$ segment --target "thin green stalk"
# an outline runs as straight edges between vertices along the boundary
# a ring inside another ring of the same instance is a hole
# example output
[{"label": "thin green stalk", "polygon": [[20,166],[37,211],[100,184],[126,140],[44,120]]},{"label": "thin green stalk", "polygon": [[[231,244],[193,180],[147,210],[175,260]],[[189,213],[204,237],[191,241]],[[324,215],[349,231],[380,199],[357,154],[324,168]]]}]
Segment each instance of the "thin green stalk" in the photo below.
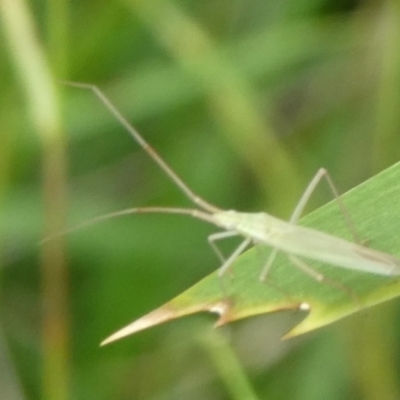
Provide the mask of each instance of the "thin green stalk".
[{"label": "thin green stalk", "polygon": [[237,400],[259,400],[241,364],[236,355],[222,334],[217,330],[209,330],[206,335],[204,332],[201,336],[201,341],[208,352],[227,390],[230,394],[232,399]]},{"label": "thin green stalk", "polygon": [[[59,100],[43,47],[37,36],[33,17],[24,0],[2,0],[0,4],[1,15],[11,55],[19,81],[24,93],[36,134],[42,145],[43,161],[43,186],[45,235],[63,230],[66,192],[66,164],[64,136],[61,121]],[[43,312],[42,317],[43,379],[43,399],[54,400],[64,400],[68,398],[69,354],[69,332],[67,274],[63,238],[61,237],[42,247],[41,258]]]}]

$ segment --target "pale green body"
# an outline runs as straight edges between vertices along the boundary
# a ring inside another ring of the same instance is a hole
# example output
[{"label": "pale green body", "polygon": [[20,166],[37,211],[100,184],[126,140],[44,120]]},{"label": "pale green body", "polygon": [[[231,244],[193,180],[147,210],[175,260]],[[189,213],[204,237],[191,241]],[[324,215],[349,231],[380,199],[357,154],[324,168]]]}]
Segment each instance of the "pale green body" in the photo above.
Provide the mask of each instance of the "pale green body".
[{"label": "pale green body", "polygon": [[[113,217],[136,213],[165,213],[187,215],[212,223],[226,230],[209,236],[209,241],[222,260],[224,258],[213,242],[238,234],[246,238],[220,268],[220,276],[226,271],[250,243],[267,245],[274,248],[269,260],[259,279],[265,279],[269,266],[273,261],[278,250],[286,253],[294,264],[320,281],[323,280],[323,275],[312,271],[306,264],[301,262],[296,256],[307,258],[331,264],[339,267],[368,272],[380,275],[393,276],[400,275],[400,260],[390,255],[345,240],[316,230],[296,225],[305,205],[321,178],[325,177],[340,206],[349,226],[352,225],[330,177],[326,170],[320,169],[309,184],[294,211],[289,223],[264,213],[242,213],[234,211],[224,211],[204,200],[189,188],[186,184],[126,119],[110,101],[97,87],[86,84],[69,82],[70,85],[92,90],[114,116],[126,129],[132,137],[177,186],[198,208],[194,209],[167,207],[154,207],[134,208],[105,215],[81,225],[86,225]],[[106,339],[102,344],[106,344],[137,331],[143,329],[152,324],[150,320],[140,320],[128,326]],[[167,314],[157,318],[166,320],[171,317]]]},{"label": "pale green body", "polygon": [[395,257],[382,252],[359,245],[323,232],[289,223],[264,213],[242,213],[231,210],[218,212],[213,215],[214,223],[227,230],[234,231],[250,239],[255,243],[265,244],[287,253],[331,264],[339,267],[391,276],[400,274],[400,260]]}]

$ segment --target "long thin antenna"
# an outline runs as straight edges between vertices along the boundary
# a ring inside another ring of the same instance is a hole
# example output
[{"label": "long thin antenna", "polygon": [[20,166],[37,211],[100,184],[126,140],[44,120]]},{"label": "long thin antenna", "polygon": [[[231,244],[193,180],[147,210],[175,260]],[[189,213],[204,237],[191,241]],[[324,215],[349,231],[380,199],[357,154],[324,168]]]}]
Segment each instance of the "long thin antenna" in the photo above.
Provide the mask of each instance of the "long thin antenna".
[{"label": "long thin antenna", "polygon": [[62,81],[62,83],[75,87],[91,90],[99,99],[114,117],[124,126],[127,131],[134,139],[146,152],[160,167],[180,189],[192,202],[201,208],[211,213],[222,211],[219,208],[211,204],[200,197],[191,189],[185,183],[173,170],[156,151],[128,121],[111,101],[97,86],[83,83],[66,81]]},{"label": "long thin antenna", "polygon": [[208,222],[215,225],[216,223],[212,215],[197,209],[182,208],[168,207],[139,207],[137,208],[131,208],[110,213],[93,218],[71,228],[55,234],[48,236],[41,240],[41,244],[45,243],[57,237],[62,236],[81,229],[106,220],[114,218],[128,215],[133,214],[156,213],[188,215],[194,218]]}]

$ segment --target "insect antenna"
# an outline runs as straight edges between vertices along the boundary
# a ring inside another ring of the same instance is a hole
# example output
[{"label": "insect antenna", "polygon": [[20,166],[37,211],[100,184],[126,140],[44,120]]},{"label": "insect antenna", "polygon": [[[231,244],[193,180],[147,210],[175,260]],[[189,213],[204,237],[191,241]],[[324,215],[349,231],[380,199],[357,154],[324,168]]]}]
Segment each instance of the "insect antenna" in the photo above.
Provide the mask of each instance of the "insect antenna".
[{"label": "insect antenna", "polygon": [[215,225],[216,223],[211,214],[197,209],[168,207],[140,207],[136,208],[130,208],[106,214],[87,220],[73,227],[46,237],[39,242],[43,244],[58,237],[74,232],[81,229],[106,220],[128,215],[133,214],[155,213],[174,214],[187,215],[197,219],[205,221]]},{"label": "insect antenna", "polygon": [[219,208],[206,201],[195,193],[174,171],[159,154],[128,121],[111,101],[98,87],[94,85],[76,82],[63,81],[63,83],[74,87],[91,90],[105,106],[108,110],[123,126],[133,138],[143,149],[159,166],[189,199],[197,206],[210,213],[215,213],[221,211]]}]

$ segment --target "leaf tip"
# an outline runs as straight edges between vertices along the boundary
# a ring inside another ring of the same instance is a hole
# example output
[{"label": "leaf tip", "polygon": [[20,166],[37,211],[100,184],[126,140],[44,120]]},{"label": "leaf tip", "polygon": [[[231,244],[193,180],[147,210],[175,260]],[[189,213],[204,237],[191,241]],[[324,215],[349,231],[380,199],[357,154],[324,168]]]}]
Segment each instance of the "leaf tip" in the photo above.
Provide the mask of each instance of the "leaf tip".
[{"label": "leaf tip", "polygon": [[162,323],[174,318],[174,313],[166,308],[160,308],[142,317],[114,333],[101,342],[99,346],[104,346],[108,344],[140,331],[148,328]]}]

